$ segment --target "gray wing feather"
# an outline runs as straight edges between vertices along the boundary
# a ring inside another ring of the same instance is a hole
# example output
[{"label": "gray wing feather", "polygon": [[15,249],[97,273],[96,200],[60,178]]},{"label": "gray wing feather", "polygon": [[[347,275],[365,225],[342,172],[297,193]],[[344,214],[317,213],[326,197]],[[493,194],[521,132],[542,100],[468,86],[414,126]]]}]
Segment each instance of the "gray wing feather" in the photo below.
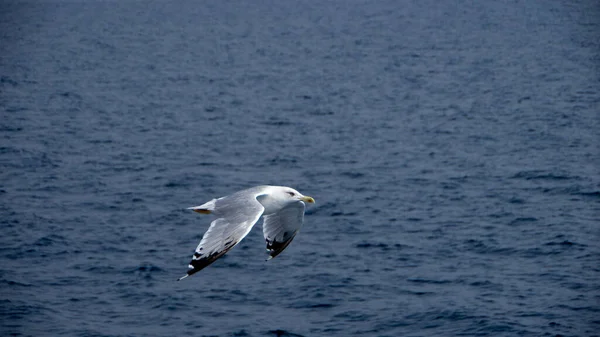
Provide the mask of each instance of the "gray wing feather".
[{"label": "gray wing feather", "polygon": [[256,199],[259,193],[252,194],[248,189],[214,201],[214,208],[212,212],[217,218],[213,221],[197,247],[189,265],[189,269],[186,275],[180,279],[191,275],[203,269],[225,254],[236,245],[246,236],[263,213],[264,209],[262,205]]},{"label": "gray wing feather", "polygon": [[279,212],[264,216],[263,227],[263,232],[267,245],[267,249],[269,253],[269,259],[273,258],[280,254],[291,242],[302,226],[304,217],[305,206],[304,202],[298,201],[300,202],[293,203],[279,211]]}]

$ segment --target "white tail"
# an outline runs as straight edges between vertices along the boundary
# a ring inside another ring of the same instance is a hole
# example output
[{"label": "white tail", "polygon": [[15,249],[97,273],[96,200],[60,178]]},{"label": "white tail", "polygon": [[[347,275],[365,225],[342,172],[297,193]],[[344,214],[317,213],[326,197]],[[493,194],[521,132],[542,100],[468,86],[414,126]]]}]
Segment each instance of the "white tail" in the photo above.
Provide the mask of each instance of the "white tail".
[{"label": "white tail", "polygon": [[199,206],[197,206],[186,208],[192,210],[199,213],[208,214],[212,213],[215,209],[215,203],[217,199],[213,199],[213,200]]}]

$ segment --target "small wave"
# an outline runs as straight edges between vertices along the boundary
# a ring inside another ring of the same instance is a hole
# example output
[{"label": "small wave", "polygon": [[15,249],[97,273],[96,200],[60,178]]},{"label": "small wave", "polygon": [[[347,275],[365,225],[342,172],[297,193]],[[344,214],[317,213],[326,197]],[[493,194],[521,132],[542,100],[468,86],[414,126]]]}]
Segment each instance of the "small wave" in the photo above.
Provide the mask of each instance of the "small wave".
[{"label": "small wave", "polygon": [[[575,245],[579,245],[579,244],[566,240],[562,240],[564,241],[556,242],[554,241],[546,243],[545,245],[548,246],[556,246],[569,247]],[[583,246],[585,246],[584,244]]]},{"label": "small wave", "polygon": [[334,115],[334,112],[330,110],[325,110],[317,109],[309,112],[309,115],[318,116],[325,116]]},{"label": "small wave", "polygon": [[344,216],[354,216],[358,214],[359,213],[353,212],[347,212],[337,211],[333,211],[335,212],[331,212],[330,215],[331,217]]},{"label": "small wave", "polygon": [[355,245],[356,248],[377,248],[385,250],[387,250],[389,246],[387,244],[381,243],[373,243],[363,242]]},{"label": "small wave", "polygon": [[39,305],[31,305],[19,300],[0,300],[0,317],[10,320],[17,319],[22,319],[28,317],[44,315],[50,311],[43,306]]},{"label": "small wave", "polygon": [[60,235],[55,234],[51,234],[47,236],[45,236],[35,241],[33,245],[43,247],[57,245],[63,245],[63,246],[68,244],[66,238]]},{"label": "small wave", "polygon": [[137,268],[136,267],[136,271],[143,272],[156,272],[163,271],[163,269],[157,266],[153,265],[142,265]]},{"label": "small wave", "polygon": [[269,334],[273,334],[278,337],[305,337],[302,335],[294,333],[285,330],[279,329],[275,329],[277,330],[272,330],[268,331]]},{"label": "small wave", "polygon": [[33,285],[31,284],[23,283],[10,280],[2,279],[0,282],[8,286],[9,287],[30,287]]},{"label": "small wave", "polygon": [[495,247],[491,245],[480,240],[470,239],[465,241],[465,247],[467,251],[472,251],[481,254],[502,254],[504,255],[514,253],[516,250],[513,248],[508,248]]},{"label": "small wave", "polygon": [[284,120],[272,118],[271,119],[265,122],[263,122],[264,125],[275,126],[279,126],[277,127],[284,126],[288,126],[293,124],[291,122],[287,120]]},{"label": "small wave", "polygon": [[342,319],[353,322],[356,321],[358,322],[367,320],[373,317],[375,315],[371,314],[368,314],[364,312],[353,310],[349,310],[351,311],[347,311],[334,315],[333,317],[338,319]]},{"label": "small wave", "polygon": [[171,181],[166,183],[162,186],[169,188],[173,188],[182,187],[186,185],[186,184],[182,182],[177,182]]},{"label": "small wave", "polygon": [[309,309],[313,310],[317,309],[329,309],[337,306],[336,304],[332,303],[323,302],[303,301],[298,301],[290,306],[291,308],[298,309]]},{"label": "small wave", "polygon": [[533,217],[518,217],[514,219],[508,224],[511,226],[517,226],[526,223],[534,222],[538,220],[537,218]]},{"label": "small wave", "polygon": [[399,294],[403,294],[413,296],[424,296],[435,295],[438,293],[431,291],[419,291],[413,290],[404,289],[396,291]]},{"label": "small wave", "polygon": [[292,157],[286,156],[282,156],[278,155],[275,157],[270,159],[270,163],[273,164],[293,164],[297,163],[297,159]]},{"label": "small wave", "polygon": [[565,309],[577,312],[583,311],[595,313],[600,312],[600,307],[592,306],[574,306],[565,304],[561,304],[559,305],[554,306],[551,308],[556,308]]},{"label": "small wave", "polygon": [[319,304],[315,304],[308,306],[311,308],[317,309],[320,308],[331,308],[335,306],[334,304],[330,303],[317,303]]},{"label": "small wave", "polygon": [[82,270],[86,272],[88,272],[100,274],[108,274],[114,272],[115,268],[111,266],[105,266],[96,264],[92,264],[92,265],[85,263],[87,264],[78,264],[73,267],[76,270]]},{"label": "small wave", "polygon": [[589,197],[600,198],[600,191],[594,191],[592,192],[575,192],[571,194],[576,195],[578,195],[586,197]]},{"label": "small wave", "polygon": [[[18,132],[23,130],[23,128],[21,127],[14,127],[2,124],[0,126],[0,131],[5,132]],[[10,108],[6,108],[6,112],[13,113],[13,112],[17,112],[25,110],[25,109],[13,107],[8,107]],[[0,149],[10,149],[5,147],[4,147],[0,147]],[[16,154],[17,153],[19,152],[15,150]],[[4,151],[0,152],[0,153],[4,153]]]},{"label": "small wave", "polygon": [[436,280],[420,278],[410,278],[412,279],[407,279],[408,282],[426,284],[446,284],[453,283],[453,281],[447,280]]},{"label": "small wave", "polygon": [[155,265],[149,264],[143,264],[133,269],[129,269],[129,270],[124,272],[124,273],[129,274],[133,273],[137,276],[147,280],[154,278],[155,274],[164,272],[165,271],[161,268]]},{"label": "small wave", "polygon": [[445,320],[452,321],[458,321],[470,319],[480,319],[485,317],[473,315],[465,311],[461,310],[445,310],[443,311],[420,312],[409,315],[405,317],[410,320],[423,321]]},{"label": "small wave", "polygon": [[509,199],[509,203],[514,204],[524,204],[525,202],[525,200],[520,198],[514,197],[513,197]]},{"label": "small wave", "polygon": [[354,247],[361,249],[375,249],[385,251],[392,250],[390,249],[398,250],[402,249],[407,247],[407,246],[400,244],[396,243],[392,244],[389,244],[381,242],[368,242],[362,241],[364,242],[357,243]]},{"label": "small wave", "polygon": [[80,284],[84,278],[76,276],[60,276],[62,277],[58,277],[51,279],[47,280],[47,285],[51,286],[60,287],[68,287],[73,285]]},{"label": "small wave", "polygon": [[514,179],[537,180],[572,180],[570,179],[576,180],[581,178],[577,176],[570,176],[566,174],[562,173],[549,172],[542,170],[531,170],[529,171],[522,171],[515,174],[510,178]]},{"label": "small wave", "polygon": [[562,254],[569,250],[572,245],[566,244],[560,244],[556,245],[551,243],[552,244],[546,244],[541,247],[536,247],[528,248],[520,250],[520,255],[527,258],[535,258],[540,256],[557,255]]},{"label": "small wave", "polygon": [[357,179],[362,178],[366,175],[364,173],[352,171],[345,171],[347,172],[343,172],[339,175],[353,179]]}]

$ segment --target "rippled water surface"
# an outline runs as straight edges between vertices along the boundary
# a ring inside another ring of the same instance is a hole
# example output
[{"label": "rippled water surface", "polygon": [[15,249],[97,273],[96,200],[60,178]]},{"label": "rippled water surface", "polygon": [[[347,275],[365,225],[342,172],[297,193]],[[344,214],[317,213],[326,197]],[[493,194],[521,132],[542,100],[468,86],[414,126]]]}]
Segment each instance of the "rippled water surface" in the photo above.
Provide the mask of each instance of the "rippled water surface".
[{"label": "rippled water surface", "polygon": [[[259,3],[236,1],[3,1],[0,5],[0,235],[1,333],[6,336],[595,336],[600,332],[600,131],[600,44],[600,8],[595,1],[267,1]],[[292,186],[318,202],[307,210],[304,228],[284,253],[267,263],[260,224],[230,253],[193,277],[177,283],[211,218],[184,209],[259,183]]]}]

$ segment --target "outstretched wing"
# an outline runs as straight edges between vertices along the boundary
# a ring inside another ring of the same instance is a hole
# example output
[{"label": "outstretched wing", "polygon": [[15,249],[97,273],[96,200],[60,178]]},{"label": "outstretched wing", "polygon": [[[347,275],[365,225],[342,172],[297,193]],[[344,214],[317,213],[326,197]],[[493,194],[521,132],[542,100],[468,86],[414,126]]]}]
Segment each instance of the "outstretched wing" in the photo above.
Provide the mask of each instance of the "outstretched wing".
[{"label": "outstretched wing", "polygon": [[267,245],[267,249],[270,255],[268,259],[274,258],[284,250],[291,242],[302,226],[303,222],[305,207],[304,202],[299,201],[289,205],[277,212],[269,215],[264,215],[263,228],[263,232]]},{"label": "outstretched wing", "polygon": [[246,236],[263,213],[264,209],[262,205],[256,200],[256,196],[249,197],[245,195],[234,194],[224,198],[214,200],[206,204],[212,203],[210,209],[200,206],[190,208],[203,213],[213,213],[217,218],[213,221],[197,247],[191,261],[186,275],[180,278],[180,280],[201,270],[209,265],[229,251],[236,245]]}]

